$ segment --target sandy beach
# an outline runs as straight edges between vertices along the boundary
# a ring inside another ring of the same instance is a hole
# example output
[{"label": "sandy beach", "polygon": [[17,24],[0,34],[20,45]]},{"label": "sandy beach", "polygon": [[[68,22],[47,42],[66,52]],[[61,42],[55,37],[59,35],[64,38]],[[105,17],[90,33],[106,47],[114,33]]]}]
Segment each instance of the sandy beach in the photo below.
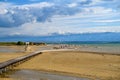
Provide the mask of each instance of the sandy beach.
[{"label": "sandy beach", "polygon": [[[0,46],[0,63],[8,60],[16,58],[22,56],[32,53],[32,52],[37,51],[38,47],[38,46],[30,46],[30,49],[29,51],[25,51],[24,48],[26,46]],[[32,50],[31,48],[32,47]]]},{"label": "sandy beach", "polygon": [[120,0],[0,0],[0,80],[120,80]]},{"label": "sandy beach", "polygon": [[53,51],[55,52],[51,51],[53,52],[45,52],[42,54],[27,62],[23,64],[16,68],[18,69],[22,69],[39,70],[56,72],[67,73],[71,75],[82,77],[86,77],[94,79],[112,80],[119,80],[120,78],[120,56],[114,55],[110,55],[106,54],[104,55],[98,54],[86,53],[78,51]]},{"label": "sandy beach", "polygon": [[[34,58],[22,64],[15,68],[15,69],[19,71],[24,70],[42,71],[54,73],[55,74],[66,75],[80,77],[93,79],[108,80],[119,80],[120,78],[120,55],[104,54],[96,52],[96,54],[94,51],[94,55],[92,52],[78,51],[76,49],[74,50],[62,50],[56,49],[53,51],[44,51],[41,55],[37,56]],[[24,55],[28,53],[24,53],[18,54],[20,53],[14,54],[9,54],[11,53],[3,54],[1,53],[0,55],[3,56],[0,60],[2,62],[7,60],[10,59]],[[52,50],[57,46],[53,46],[54,45],[50,46],[36,46],[32,47],[33,51],[32,49],[33,52],[37,50],[44,50],[48,49]],[[0,78],[0,80],[12,80],[12,78]],[[59,51],[54,51],[57,50]],[[72,47],[71,49],[73,49]],[[23,74],[22,72],[21,74]],[[12,75],[14,75],[13,73]],[[16,80],[15,78],[14,80]]]},{"label": "sandy beach", "polygon": [[[24,50],[25,46],[0,46],[0,63],[7,61],[11,59],[17,58],[31,53],[35,51],[40,47],[42,46],[30,46],[29,45],[30,49],[29,51],[25,51],[25,48]],[[0,80],[12,80],[14,79],[9,78],[7,74],[6,76],[1,78],[0,76]]]}]

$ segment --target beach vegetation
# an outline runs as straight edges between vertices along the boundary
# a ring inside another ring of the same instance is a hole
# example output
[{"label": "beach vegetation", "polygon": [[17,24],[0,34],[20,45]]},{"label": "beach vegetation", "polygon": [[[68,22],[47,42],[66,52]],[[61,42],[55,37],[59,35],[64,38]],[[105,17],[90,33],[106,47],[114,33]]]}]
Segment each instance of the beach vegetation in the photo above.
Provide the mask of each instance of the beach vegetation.
[{"label": "beach vegetation", "polygon": [[17,45],[24,45],[25,43],[26,42],[19,41],[18,40]]},{"label": "beach vegetation", "polygon": [[[17,41],[19,42],[0,42],[0,46],[6,46],[19,45],[25,45],[25,42],[21,41]],[[46,45],[46,43],[42,42],[29,42],[29,45]]]},{"label": "beach vegetation", "polygon": [[0,45],[8,45],[6,46],[12,45],[16,45],[16,42],[0,42]]}]

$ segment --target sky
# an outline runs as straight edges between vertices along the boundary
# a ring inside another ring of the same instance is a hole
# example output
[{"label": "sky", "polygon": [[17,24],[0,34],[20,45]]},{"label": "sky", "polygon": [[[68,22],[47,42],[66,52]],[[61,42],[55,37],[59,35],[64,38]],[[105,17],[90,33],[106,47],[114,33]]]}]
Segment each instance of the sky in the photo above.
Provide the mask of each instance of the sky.
[{"label": "sky", "polygon": [[7,36],[46,36],[54,34],[64,34],[62,35],[69,34],[73,34],[92,33],[111,32],[119,33],[120,31],[120,0],[0,0],[0,37]]}]

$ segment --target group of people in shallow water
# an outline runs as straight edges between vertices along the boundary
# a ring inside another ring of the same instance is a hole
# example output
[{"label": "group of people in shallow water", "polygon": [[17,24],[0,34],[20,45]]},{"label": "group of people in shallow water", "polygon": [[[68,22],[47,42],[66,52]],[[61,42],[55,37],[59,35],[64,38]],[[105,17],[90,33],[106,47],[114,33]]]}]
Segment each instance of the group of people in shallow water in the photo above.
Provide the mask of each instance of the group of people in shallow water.
[{"label": "group of people in shallow water", "polygon": [[57,45],[54,47],[52,48],[57,49],[72,49],[79,48],[81,46],[73,45],[61,44],[63,45]]}]

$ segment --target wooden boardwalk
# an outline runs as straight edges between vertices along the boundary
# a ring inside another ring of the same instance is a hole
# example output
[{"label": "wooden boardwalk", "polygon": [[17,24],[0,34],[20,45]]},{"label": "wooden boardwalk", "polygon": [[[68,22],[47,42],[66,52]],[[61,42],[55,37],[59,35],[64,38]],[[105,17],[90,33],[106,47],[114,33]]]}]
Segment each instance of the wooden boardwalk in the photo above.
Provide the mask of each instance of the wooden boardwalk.
[{"label": "wooden boardwalk", "polygon": [[0,63],[0,74],[1,74],[8,71],[9,70],[14,68],[12,67],[14,67],[32,58],[33,57],[34,57],[42,53],[43,52],[38,51],[40,52],[35,52],[21,57],[9,60],[5,62]]}]

